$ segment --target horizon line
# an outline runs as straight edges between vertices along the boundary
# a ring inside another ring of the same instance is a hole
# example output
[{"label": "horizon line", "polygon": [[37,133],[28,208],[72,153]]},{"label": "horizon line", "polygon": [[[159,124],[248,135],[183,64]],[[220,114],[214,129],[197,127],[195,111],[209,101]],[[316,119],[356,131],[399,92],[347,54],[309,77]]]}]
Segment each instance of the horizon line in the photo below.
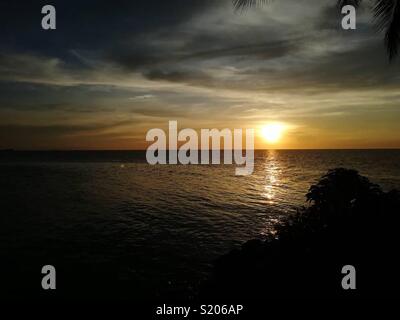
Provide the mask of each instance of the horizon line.
[{"label": "horizon line", "polygon": [[[89,152],[87,151],[94,152],[131,152],[138,151],[146,152],[148,149],[23,149],[5,148],[0,150],[0,152]],[[346,150],[400,150],[400,147],[387,148],[381,147],[377,147],[373,148],[256,148],[252,150],[257,151],[304,151],[311,150],[309,151],[318,150],[325,151]],[[199,149],[193,151],[218,151],[218,149],[208,149],[204,150],[200,149]],[[172,150],[166,149],[160,151],[175,151],[179,152],[179,149]],[[241,149],[228,149],[227,151],[235,151]],[[226,151],[224,149],[219,149],[220,152]],[[242,149],[242,151],[246,151],[246,149]]]}]

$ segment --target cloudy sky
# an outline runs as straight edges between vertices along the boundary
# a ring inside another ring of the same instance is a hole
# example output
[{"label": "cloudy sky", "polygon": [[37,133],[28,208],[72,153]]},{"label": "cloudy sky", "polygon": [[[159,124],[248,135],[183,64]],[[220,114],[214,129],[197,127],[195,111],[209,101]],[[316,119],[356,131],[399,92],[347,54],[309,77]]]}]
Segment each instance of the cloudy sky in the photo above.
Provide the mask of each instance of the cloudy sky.
[{"label": "cloudy sky", "polygon": [[[358,10],[357,30],[341,31],[339,17],[333,0],[276,0],[263,8],[254,8],[242,13],[235,12],[230,0],[212,0],[44,1],[0,0],[0,148],[35,149],[146,149],[145,134],[152,128],[167,128],[168,120],[177,120],[180,128],[260,128],[269,123],[282,123],[286,129],[280,142],[273,145],[257,136],[256,148],[387,148],[400,147],[400,73],[399,62],[388,64],[381,34],[376,33],[367,10]],[[57,9],[57,30],[47,32],[41,28],[41,7],[52,3]]]}]

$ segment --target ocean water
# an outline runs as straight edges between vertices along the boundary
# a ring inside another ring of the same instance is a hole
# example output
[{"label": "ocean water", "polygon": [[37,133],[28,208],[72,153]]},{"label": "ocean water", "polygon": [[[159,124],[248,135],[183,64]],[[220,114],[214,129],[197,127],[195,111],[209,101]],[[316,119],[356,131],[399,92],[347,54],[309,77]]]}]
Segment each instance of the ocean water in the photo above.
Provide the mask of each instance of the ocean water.
[{"label": "ocean water", "polygon": [[[185,294],[196,291],[196,286],[208,276],[213,260],[249,239],[262,237],[273,231],[275,226],[305,203],[305,194],[310,186],[329,169],[337,167],[353,168],[387,190],[400,187],[400,150],[329,150],[283,151],[256,151],[254,175],[244,177],[235,176],[235,167],[231,165],[199,165],[193,166],[171,165],[151,166],[146,163],[144,153],[136,151],[103,152],[7,152],[0,154],[1,213],[0,218],[0,253],[4,272],[11,272],[10,277],[26,279],[40,273],[40,265],[54,264],[60,271],[58,280],[60,291],[67,295],[96,293],[101,296],[131,296],[149,298]],[[24,290],[24,279],[14,287],[15,291]],[[33,280],[25,288],[34,292],[35,284]]]}]

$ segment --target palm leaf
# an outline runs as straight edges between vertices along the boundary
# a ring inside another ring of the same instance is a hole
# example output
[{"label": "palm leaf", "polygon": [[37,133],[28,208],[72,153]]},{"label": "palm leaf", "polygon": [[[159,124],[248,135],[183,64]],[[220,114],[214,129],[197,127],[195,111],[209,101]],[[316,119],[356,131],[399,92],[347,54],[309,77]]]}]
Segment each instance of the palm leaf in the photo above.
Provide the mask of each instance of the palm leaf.
[{"label": "palm leaf", "polygon": [[345,6],[347,5],[351,5],[357,8],[359,7],[362,1],[363,0],[337,0],[337,5],[340,10]]},{"label": "palm leaf", "polygon": [[266,3],[270,2],[270,0],[232,0],[234,6],[236,10],[241,10],[246,9],[250,7],[256,6],[260,6]]},{"label": "palm leaf", "polygon": [[374,17],[379,31],[385,32],[385,45],[387,49],[390,62],[397,56],[400,42],[400,0],[376,0],[376,3],[373,9]]}]

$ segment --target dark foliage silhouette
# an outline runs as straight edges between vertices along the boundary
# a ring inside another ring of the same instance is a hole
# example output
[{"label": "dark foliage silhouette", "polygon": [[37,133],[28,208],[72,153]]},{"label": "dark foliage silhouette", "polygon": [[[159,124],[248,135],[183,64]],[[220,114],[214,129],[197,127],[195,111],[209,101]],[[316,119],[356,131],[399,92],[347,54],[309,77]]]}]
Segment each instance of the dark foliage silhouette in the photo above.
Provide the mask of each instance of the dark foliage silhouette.
[{"label": "dark foliage silhouette", "polygon": [[[392,297],[396,294],[396,289],[399,283],[399,265],[397,261],[399,216],[400,212],[400,195],[398,191],[383,192],[379,186],[371,183],[366,177],[361,176],[354,170],[340,168],[329,171],[317,184],[311,186],[306,196],[311,205],[299,209],[297,214],[279,227],[275,236],[265,240],[252,240],[244,244],[240,250],[233,250],[216,261],[213,279],[204,288],[203,295],[209,298],[225,297],[235,299],[260,299],[282,297],[305,298],[351,298]],[[346,265],[353,265],[357,271],[357,290],[344,290],[341,285],[342,269]]]},{"label": "dark foliage silhouette", "polygon": [[[391,61],[397,56],[400,43],[400,0],[371,0],[372,4],[371,8],[374,16],[375,23],[379,32],[385,33],[384,40],[388,55],[389,61]],[[249,8],[249,7],[262,5],[273,0],[232,0],[234,5],[237,10],[241,10]],[[336,0],[339,10],[347,5],[352,5],[358,8],[362,2],[367,2],[369,1],[355,0]]]}]

